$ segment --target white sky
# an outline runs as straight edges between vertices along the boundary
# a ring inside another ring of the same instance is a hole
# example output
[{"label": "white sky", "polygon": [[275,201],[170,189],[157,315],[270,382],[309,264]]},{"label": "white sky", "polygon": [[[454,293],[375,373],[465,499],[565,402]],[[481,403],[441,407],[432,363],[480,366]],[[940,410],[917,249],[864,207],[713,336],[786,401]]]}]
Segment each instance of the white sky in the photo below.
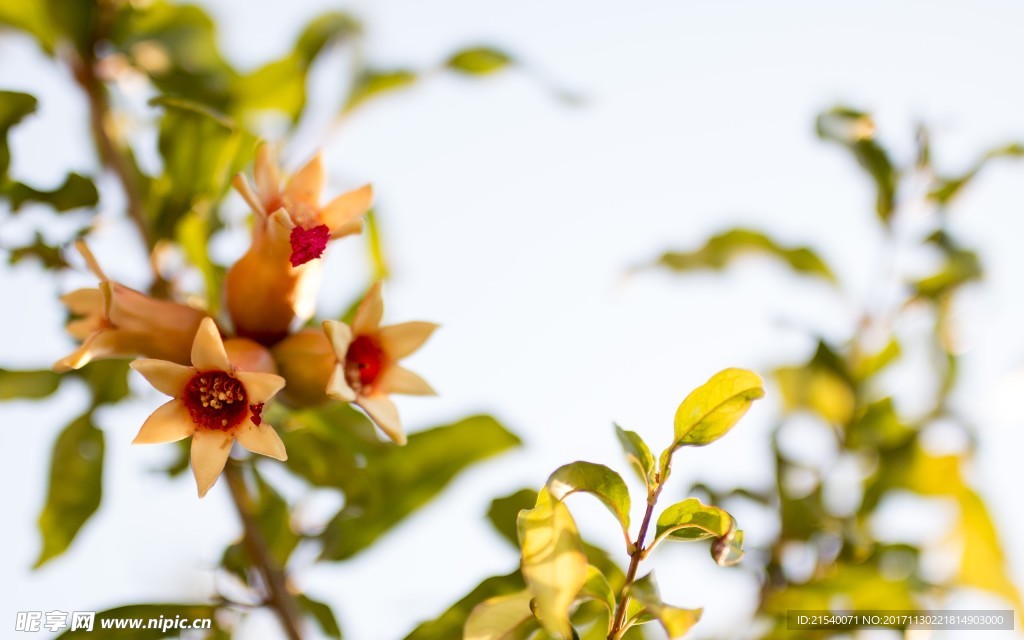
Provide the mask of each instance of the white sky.
[{"label": "white sky", "polygon": [[[409,364],[441,390],[441,398],[398,400],[412,431],[481,411],[492,412],[526,440],[527,447],[466,473],[440,498],[350,563],[296,570],[297,583],[335,607],[349,639],[392,640],[439,613],[488,575],[511,571],[517,559],[482,519],[490,499],[525,486],[538,487],[557,465],[581,458],[627,470],[610,427],[613,420],[638,431],[657,448],[667,441],[673,411],[686,392],[726,365],[768,372],[773,364],[800,361],[813,346],[802,329],[843,336],[850,306],[817,284],[791,282],[779,268],[760,262],[742,264],[723,276],[701,275],[681,280],[651,273],[624,279],[624,271],[669,247],[692,248],[711,233],[737,223],[769,230],[788,243],[808,243],[828,255],[857,300],[869,295],[878,247],[870,187],[843,152],[814,139],[813,116],[843,101],[875,112],[882,137],[907,159],[915,122],[933,124],[939,165],[955,171],[994,144],[1024,137],[1024,86],[1016,80],[1024,50],[1020,33],[1024,8],[1011,2],[773,2],[497,2],[388,0],[345,5],[364,19],[371,36],[367,55],[382,67],[432,65],[463,44],[492,43],[515,52],[529,68],[480,83],[442,76],[356,115],[330,140],[320,140],[316,113],[291,152],[293,162],[324,143],[333,190],[374,182],[395,277],[385,291],[388,320],[436,320],[445,327]],[[170,482],[151,470],[168,457],[169,450],[128,446],[140,422],[159,401],[155,392],[99,417],[108,438],[104,504],[68,553],[34,574],[27,569],[39,551],[35,520],[43,502],[52,440],[83,403],[83,391],[67,384],[58,403],[9,403],[0,408],[7,439],[0,451],[6,550],[0,557],[0,620],[19,610],[106,608],[127,602],[192,600],[210,592],[217,555],[239,532],[224,486],[197,502],[190,477]],[[983,441],[975,476],[1005,532],[1024,528],[1019,502],[1021,431],[1020,398],[1024,316],[1018,276],[1024,271],[1021,167],[995,165],[968,194],[958,212],[957,231],[983,250],[989,277],[959,309],[968,344],[961,405],[978,424]],[[46,186],[72,169],[91,170],[81,101],[65,78],[19,38],[0,39],[0,87],[30,91],[41,99],[40,114],[15,133],[15,176]],[[0,367],[43,367],[68,351],[54,285],[31,266],[0,272],[2,291],[18,304],[1,318]],[[757,589],[743,571],[715,568],[702,549],[668,549],[653,558],[666,600],[707,609],[702,633],[734,634]],[[205,2],[218,19],[229,58],[248,68],[282,53],[305,21],[333,5],[319,0],[274,1]],[[768,431],[777,403],[770,395],[727,440],[683,457],[666,500],[676,499],[696,475],[720,486],[768,481]],[[337,313],[363,281],[360,243],[349,240],[332,248],[323,314]],[[93,248],[111,274],[138,287],[138,271],[121,247],[128,237],[111,220],[96,237]],[[587,535],[618,551],[612,522],[599,508],[580,500],[572,504]],[[342,90],[343,59],[320,67],[317,93],[325,101]],[[536,82],[537,77],[585,96],[585,107],[567,107]],[[751,544],[771,536],[772,522],[742,521]],[[0,241],[20,239],[29,227],[3,216]],[[1018,584],[1024,576],[1024,553],[1007,547]],[[243,637],[275,637],[255,620]],[[217,249],[236,251],[230,236]]]}]

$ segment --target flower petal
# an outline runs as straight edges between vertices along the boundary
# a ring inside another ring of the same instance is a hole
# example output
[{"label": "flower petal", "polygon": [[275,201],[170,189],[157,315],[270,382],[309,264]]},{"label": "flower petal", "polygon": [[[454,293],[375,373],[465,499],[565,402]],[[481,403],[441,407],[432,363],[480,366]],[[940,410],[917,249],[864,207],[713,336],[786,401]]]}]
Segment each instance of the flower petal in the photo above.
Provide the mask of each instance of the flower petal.
[{"label": "flower petal", "polygon": [[337,364],[329,380],[325,390],[328,397],[345,402],[352,402],[356,400],[357,396],[356,392],[348,385],[346,378],[343,364]]},{"label": "flower petal", "polygon": [[194,432],[191,447],[191,464],[196,480],[199,498],[203,498],[214,484],[223,470],[230,452],[233,439],[231,435],[218,430],[199,429]]},{"label": "flower petal", "polygon": [[341,237],[343,231],[351,231],[353,222],[357,222],[370,208],[373,198],[373,190],[371,185],[365,185],[358,189],[339,195],[324,206],[320,212],[320,221],[329,227],[333,238]]},{"label": "flower petal", "polygon": [[344,361],[350,345],[353,338],[351,329],[344,323],[332,320],[325,320],[322,324],[325,333],[331,345],[335,355],[338,361]]},{"label": "flower petal", "polygon": [[361,335],[372,334],[376,332],[383,316],[383,303],[381,295],[381,283],[377,282],[369,289],[356,311],[352,324],[352,330],[355,335]]},{"label": "flower petal", "polygon": [[409,395],[437,395],[436,391],[419,375],[398,365],[391,365],[385,369],[384,373],[376,384],[385,393],[391,393]]},{"label": "flower petal", "polygon": [[158,444],[174,442],[185,438],[195,433],[195,426],[187,410],[181,401],[174,399],[162,405],[154,411],[144,423],[132,444]]},{"label": "flower petal", "polygon": [[249,451],[277,459],[282,461],[288,459],[284,444],[274,428],[265,422],[258,425],[247,419],[236,432],[235,437],[239,443]]},{"label": "flower petal", "polygon": [[119,332],[115,330],[102,330],[91,335],[75,351],[56,362],[53,366],[54,370],[61,373],[81,368],[95,359],[117,356],[127,357],[137,354],[124,350]]},{"label": "flower petal", "polygon": [[232,180],[232,184],[236,190],[254,212],[265,217],[267,213],[258,195],[253,189],[247,178],[241,173],[234,175]]},{"label": "flower petal", "polygon": [[406,357],[419,349],[439,326],[434,323],[414,321],[383,327],[379,330],[378,337],[382,348],[390,358],[396,360]]},{"label": "flower petal", "polygon": [[104,306],[102,295],[97,288],[82,288],[70,292],[60,297],[60,301],[64,304],[73,315],[82,316],[101,314]]},{"label": "flower petal", "polygon": [[176,398],[180,398],[187,383],[197,373],[195,368],[162,360],[152,359],[139,359],[130,363],[130,367],[137,371],[155,388],[162,393]]},{"label": "flower petal", "polygon": [[194,339],[191,354],[192,365],[199,371],[219,370],[227,372],[231,370],[231,365],[228,359],[219,330],[212,318],[206,317],[201,322]]},{"label": "flower petal", "polygon": [[360,396],[356,402],[369,416],[378,427],[397,445],[405,445],[406,437],[402,429],[396,406],[386,394],[376,394],[371,396]]},{"label": "flower petal", "polygon": [[232,375],[244,385],[249,404],[257,404],[266,402],[285,386],[285,378],[274,374],[250,371],[237,371]]},{"label": "flower petal", "polygon": [[324,172],[320,153],[317,153],[291,177],[285,190],[287,197],[294,202],[304,202],[316,208],[319,197],[324,185]]},{"label": "flower petal", "polygon": [[280,199],[280,176],[272,148],[269,144],[264,143],[260,145],[254,165],[254,177],[259,197],[265,208],[267,203],[272,203]]}]

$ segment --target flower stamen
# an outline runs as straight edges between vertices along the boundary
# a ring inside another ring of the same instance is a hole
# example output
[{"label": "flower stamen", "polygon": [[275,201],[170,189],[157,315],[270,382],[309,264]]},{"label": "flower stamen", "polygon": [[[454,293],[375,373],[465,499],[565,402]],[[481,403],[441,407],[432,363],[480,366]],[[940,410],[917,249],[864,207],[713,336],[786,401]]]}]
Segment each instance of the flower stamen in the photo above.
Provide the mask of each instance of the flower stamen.
[{"label": "flower stamen", "polygon": [[248,407],[246,391],[241,382],[226,372],[213,370],[197,373],[185,387],[182,399],[195,425],[202,428],[226,431],[238,425],[246,417]]}]

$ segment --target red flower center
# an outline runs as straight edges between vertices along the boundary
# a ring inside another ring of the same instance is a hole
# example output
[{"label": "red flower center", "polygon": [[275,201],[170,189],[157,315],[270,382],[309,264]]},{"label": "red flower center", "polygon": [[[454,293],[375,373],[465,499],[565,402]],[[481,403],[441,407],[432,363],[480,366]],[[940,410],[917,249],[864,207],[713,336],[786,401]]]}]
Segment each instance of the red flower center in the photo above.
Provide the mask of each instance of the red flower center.
[{"label": "red flower center", "polygon": [[330,237],[330,229],[325,223],[308,229],[298,225],[291,230],[290,237],[291,250],[290,263],[294,268],[322,256]]},{"label": "red flower center", "polygon": [[227,431],[241,423],[248,413],[247,395],[244,386],[236,379],[225,372],[213,370],[197,373],[188,383],[181,398],[191,417],[194,424],[199,428]]},{"label": "red flower center", "polygon": [[383,368],[385,356],[383,351],[379,345],[373,338],[366,336],[358,336],[352,342],[346,354],[346,363],[345,367],[347,380],[352,387],[358,390],[363,387],[371,386],[378,378]]}]

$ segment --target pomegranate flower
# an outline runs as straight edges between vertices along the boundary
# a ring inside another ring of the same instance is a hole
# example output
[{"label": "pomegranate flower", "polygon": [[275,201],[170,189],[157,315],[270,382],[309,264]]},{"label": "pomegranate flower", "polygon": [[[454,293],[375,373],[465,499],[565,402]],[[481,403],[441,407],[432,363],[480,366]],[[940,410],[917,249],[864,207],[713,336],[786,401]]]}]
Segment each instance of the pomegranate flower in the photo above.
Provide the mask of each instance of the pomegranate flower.
[{"label": "pomegranate flower", "polygon": [[252,247],[227,273],[227,306],[239,334],[266,344],[272,344],[284,337],[295,318],[306,320],[313,314],[320,269],[316,259],[321,257],[329,241],[362,231],[362,217],[371,205],[373,193],[370,185],[342,194],[321,207],[319,200],[324,184],[324,172],[320,154],[316,155],[290,178],[282,190],[280,174],[268,144],[258,148],[254,169],[255,189],[242,174],[236,175],[232,183],[254,212]]},{"label": "pomegranate flower", "polygon": [[55,363],[54,369],[61,372],[77,369],[96,359],[144,356],[181,363],[188,362],[190,346],[197,329],[206,314],[197,309],[170,301],[156,299],[108,279],[84,242],[78,241],[76,246],[90,269],[100,281],[97,289],[85,288],[72,291],[61,298],[73,317],[67,324],[67,331],[82,343],[75,351]]},{"label": "pomegranate flower", "polygon": [[132,444],[172,443],[192,435],[191,462],[200,498],[206,495],[223,470],[234,440],[252,452],[283,460],[287,458],[284,445],[274,429],[262,419],[263,406],[284,386],[284,379],[265,370],[273,365],[266,349],[246,339],[223,340],[213,320],[205,317],[196,333],[191,352],[191,367],[156,359],[137,359],[130,365],[158,390],[174,398],[158,408],[144,423]]},{"label": "pomegranate flower", "polygon": [[372,287],[358,307],[351,327],[343,323],[329,320],[322,323],[334,352],[336,363],[326,389],[327,395],[333,398],[354,403],[363,409],[380,429],[396,444],[403,445],[406,439],[396,408],[389,395],[394,394],[421,395],[435,395],[434,389],[418,375],[398,365],[398,361],[419,349],[437,327],[436,323],[410,322],[383,327],[379,326],[384,312],[379,283]]}]

